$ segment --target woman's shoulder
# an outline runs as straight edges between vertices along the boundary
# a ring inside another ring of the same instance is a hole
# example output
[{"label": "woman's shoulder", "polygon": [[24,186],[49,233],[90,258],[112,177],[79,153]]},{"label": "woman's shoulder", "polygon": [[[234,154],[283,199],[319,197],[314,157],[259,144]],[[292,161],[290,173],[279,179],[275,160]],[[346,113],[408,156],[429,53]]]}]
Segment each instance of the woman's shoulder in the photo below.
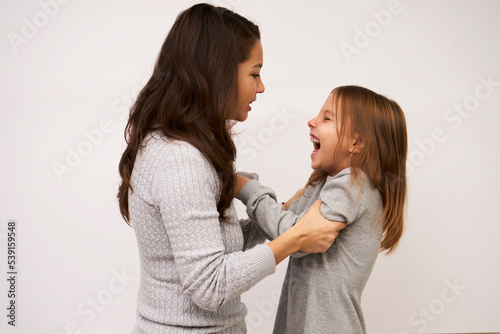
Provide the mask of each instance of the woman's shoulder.
[{"label": "woman's shoulder", "polygon": [[198,149],[191,144],[185,141],[169,138],[160,132],[150,133],[143,141],[142,147],[138,154],[134,163],[133,178],[137,183],[139,179],[146,178],[146,183],[150,183],[157,178],[167,175],[179,177],[183,177],[188,175],[203,175],[205,179],[215,174],[214,168]]},{"label": "woman's shoulder", "polygon": [[148,135],[143,141],[142,148],[139,155],[142,159],[151,160],[151,163],[156,164],[163,164],[167,162],[183,163],[206,162],[206,160],[202,153],[193,145],[188,142],[168,137],[159,130]]},{"label": "woman's shoulder", "polygon": [[170,138],[159,132],[155,132],[148,135],[143,141],[142,148],[135,159],[132,179],[134,188],[143,189],[150,189],[154,195],[163,192],[162,188],[167,184],[166,180],[176,180],[177,183],[187,182],[188,184],[192,180],[202,180],[215,189],[217,188],[217,180],[214,168],[198,149],[191,144],[185,141]]}]

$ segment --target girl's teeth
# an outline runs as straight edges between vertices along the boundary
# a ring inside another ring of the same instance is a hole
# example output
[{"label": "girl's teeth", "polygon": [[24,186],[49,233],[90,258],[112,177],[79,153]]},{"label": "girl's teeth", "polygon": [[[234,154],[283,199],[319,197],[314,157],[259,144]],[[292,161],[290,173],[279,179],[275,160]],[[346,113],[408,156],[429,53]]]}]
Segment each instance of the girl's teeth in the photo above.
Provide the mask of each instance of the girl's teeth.
[{"label": "girl's teeth", "polygon": [[320,143],[318,139],[314,137],[310,137],[310,141],[314,143],[313,144],[315,150],[319,150],[320,146]]}]

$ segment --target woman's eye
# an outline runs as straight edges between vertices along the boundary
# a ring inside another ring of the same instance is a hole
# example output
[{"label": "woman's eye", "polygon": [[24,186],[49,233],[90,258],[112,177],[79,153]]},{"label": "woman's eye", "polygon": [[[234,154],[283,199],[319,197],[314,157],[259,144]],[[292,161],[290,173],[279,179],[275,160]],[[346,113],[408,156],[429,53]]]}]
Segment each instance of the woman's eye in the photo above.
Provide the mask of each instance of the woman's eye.
[{"label": "woman's eye", "polygon": [[330,118],[326,117],[323,119],[327,121],[332,120]]},{"label": "woman's eye", "polygon": [[256,78],[260,77],[260,74],[252,74],[253,77]]}]

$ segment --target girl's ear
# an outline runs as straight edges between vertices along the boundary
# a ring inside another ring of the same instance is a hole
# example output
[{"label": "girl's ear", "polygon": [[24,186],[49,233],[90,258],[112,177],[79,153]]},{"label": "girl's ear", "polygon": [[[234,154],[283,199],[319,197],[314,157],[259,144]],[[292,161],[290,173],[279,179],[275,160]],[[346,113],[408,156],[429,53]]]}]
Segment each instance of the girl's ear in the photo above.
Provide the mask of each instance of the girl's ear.
[{"label": "girl's ear", "polygon": [[364,146],[364,142],[362,138],[359,134],[356,133],[354,136],[350,150],[351,155],[353,155],[357,154],[361,151]]}]

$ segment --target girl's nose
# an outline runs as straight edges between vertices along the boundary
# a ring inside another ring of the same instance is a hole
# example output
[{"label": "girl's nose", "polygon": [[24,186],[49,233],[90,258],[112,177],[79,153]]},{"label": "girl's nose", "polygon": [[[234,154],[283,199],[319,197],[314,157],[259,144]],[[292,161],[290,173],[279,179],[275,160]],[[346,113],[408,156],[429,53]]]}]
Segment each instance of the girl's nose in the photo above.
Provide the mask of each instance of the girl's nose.
[{"label": "girl's nose", "polygon": [[310,120],[309,119],[308,123],[307,123],[310,128],[312,128],[316,126],[316,118],[314,118]]}]

